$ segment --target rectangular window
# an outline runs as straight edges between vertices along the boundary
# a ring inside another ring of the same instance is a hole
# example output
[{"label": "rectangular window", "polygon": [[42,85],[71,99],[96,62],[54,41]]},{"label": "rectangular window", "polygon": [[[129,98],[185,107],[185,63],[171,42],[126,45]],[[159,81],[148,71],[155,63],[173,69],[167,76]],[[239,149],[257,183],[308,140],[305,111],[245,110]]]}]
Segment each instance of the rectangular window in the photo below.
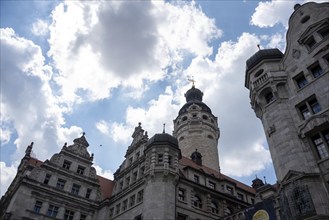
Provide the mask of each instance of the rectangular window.
[{"label": "rectangular window", "polygon": [[158,163],[163,163],[163,154],[158,154]]},{"label": "rectangular window", "polygon": [[126,187],[128,187],[130,183],[130,176],[126,177]]},{"label": "rectangular window", "polygon": [[40,213],[40,211],[42,206],[42,202],[40,201],[36,201],[34,207],[33,211],[36,213]]},{"label": "rectangular window", "polygon": [[229,186],[226,187],[228,193],[233,195],[233,188]]},{"label": "rectangular window", "polygon": [[318,64],[320,63],[317,63],[313,64],[310,68],[309,66],[309,70],[312,74],[314,78],[318,78],[320,76],[324,74],[324,72],[320,65]]},{"label": "rectangular window", "polygon": [[64,216],[64,220],[73,220],[74,216],[74,212],[70,210],[65,210]]},{"label": "rectangular window", "polygon": [[133,181],[136,181],[137,180],[137,176],[138,174],[136,170],[133,174]]},{"label": "rectangular window", "polygon": [[214,191],[216,187],[215,188],[216,184],[213,182],[209,181],[208,184],[209,188],[213,189]]},{"label": "rectangular window", "polygon": [[237,198],[240,200],[244,200],[244,198],[243,194],[239,193],[237,193]]},{"label": "rectangular window", "polygon": [[199,176],[198,175],[194,175],[194,182],[199,183]]},{"label": "rectangular window", "polygon": [[121,205],[120,203],[116,205],[116,214],[119,214],[120,213],[120,209]]},{"label": "rectangular window", "polygon": [[122,190],[123,188],[123,181],[121,181],[119,185],[119,189]]},{"label": "rectangular window", "polygon": [[71,165],[71,162],[66,160],[64,160],[62,167],[65,169],[69,170]]},{"label": "rectangular window", "polygon": [[51,175],[50,174],[46,174],[45,178],[43,183],[48,185],[49,181],[51,177]]},{"label": "rectangular window", "polygon": [[177,220],[187,220],[187,216],[183,214],[179,213],[177,215]]},{"label": "rectangular window", "polygon": [[109,215],[111,218],[113,216],[114,212],[114,208],[110,208]]},{"label": "rectangular window", "polygon": [[137,195],[137,201],[138,203],[143,201],[143,190],[142,190],[138,192]]},{"label": "rectangular window", "polygon": [[312,137],[312,141],[316,148],[318,155],[320,159],[328,158],[329,156],[328,150],[329,146],[329,130],[324,131]]},{"label": "rectangular window", "polygon": [[79,193],[80,188],[81,186],[77,184],[73,184],[72,188],[71,189],[71,193],[74,194],[78,195]]},{"label": "rectangular window", "polygon": [[168,161],[169,165],[172,165],[172,156],[170,154],[168,157]]},{"label": "rectangular window", "polygon": [[54,217],[56,217],[58,213],[59,207],[53,205],[49,205],[47,212],[47,216]]},{"label": "rectangular window", "polygon": [[133,157],[129,158],[129,165],[131,165],[133,161]]},{"label": "rectangular window", "polygon": [[80,220],[86,220],[86,217],[88,217],[84,214],[80,214]]},{"label": "rectangular window", "polygon": [[255,204],[255,201],[252,197],[251,200],[251,204]]},{"label": "rectangular window", "polygon": [[135,195],[133,195],[130,197],[130,201],[129,206],[131,207],[135,205]]},{"label": "rectangular window", "polygon": [[62,179],[58,179],[56,186],[56,188],[61,189],[59,190],[63,190],[65,185],[66,181]]},{"label": "rectangular window", "polygon": [[313,36],[310,37],[310,39],[309,37],[305,43],[308,47],[310,50],[316,43],[316,42]]},{"label": "rectangular window", "polygon": [[178,197],[179,201],[185,201],[185,190],[181,188],[179,188],[178,191]]},{"label": "rectangular window", "polygon": [[319,31],[319,35],[320,34],[322,38],[325,38],[329,36],[329,26],[327,26],[325,27]]},{"label": "rectangular window", "polygon": [[91,192],[92,191],[89,187],[86,192],[86,196],[84,197],[89,198],[90,198]]},{"label": "rectangular window", "polygon": [[308,82],[303,73],[301,73],[294,78],[294,79],[298,87],[298,88],[302,88],[306,86],[308,83]]},{"label": "rectangular window", "polygon": [[85,167],[82,166],[78,166],[77,171],[78,174],[83,175],[84,173]]},{"label": "rectangular window", "polygon": [[123,201],[122,206],[122,211],[125,211],[127,209],[128,201],[127,199]]},{"label": "rectangular window", "polygon": [[312,97],[298,105],[297,108],[298,108],[301,115],[304,120],[308,119],[311,115],[316,114],[321,111],[321,107],[316,98],[314,96]]}]

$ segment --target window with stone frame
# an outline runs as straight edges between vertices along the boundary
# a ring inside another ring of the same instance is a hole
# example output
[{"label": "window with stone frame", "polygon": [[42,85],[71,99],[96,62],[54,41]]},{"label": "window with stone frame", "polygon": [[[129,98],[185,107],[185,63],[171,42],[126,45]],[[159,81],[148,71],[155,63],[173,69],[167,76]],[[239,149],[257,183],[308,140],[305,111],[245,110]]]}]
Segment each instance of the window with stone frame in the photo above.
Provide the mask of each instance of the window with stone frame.
[{"label": "window with stone frame", "polygon": [[315,46],[316,42],[313,36],[311,36],[305,41],[305,45],[309,48],[307,49],[311,49]]},{"label": "window with stone frame", "polygon": [[298,109],[302,119],[305,120],[312,116],[312,115],[316,114],[321,111],[321,107],[317,100],[315,96],[311,96],[311,97],[301,103],[297,105],[297,109]]},{"label": "window with stone frame", "polygon": [[67,160],[64,160],[62,167],[65,169],[69,170],[71,165],[71,162]]},{"label": "window with stone frame", "polygon": [[266,103],[268,104],[273,101],[275,100],[275,98],[272,92],[273,91],[270,91],[266,93],[265,96]]},{"label": "window with stone frame", "polygon": [[307,79],[305,77],[304,73],[302,72],[300,73],[295,77],[294,76],[294,80],[298,88],[302,88],[306,86],[308,83]]},{"label": "window with stone frame", "polygon": [[229,194],[233,195],[233,187],[227,186],[226,189]]},{"label": "window with stone frame", "polygon": [[199,176],[198,175],[194,175],[194,182],[199,183]]},{"label": "window with stone frame", "polygon": [[217,202],[213,200],[212,200],[210,205],[211,207],[211,212],[214,214],[218,214],[219,213],[218,208]]},{"label": "window with stone frame", "polygon": [[134,220],[142,220],[142,214],[140,214],[136,216],[135,215]]},{"label": "window with stone frame", "polygon": [[77,169],[77,173],[81,175],[83,175],[85,170],[85,167],[79,165]]},{"label": "window with stone frame", "polygon": [[168,155],[168,163],[171,167],[172,163],[172,156],[170,155]]},{"label": "window with stone frame", "polygon": [[128,200],[127,199],[123,201],[122,204],[122,211],[125,211],[127,208],[128,204]]},{"label": "window with stone frame", "polygon": [[62,179],[58,179],[56,186],[57,189],[64,190],[65,185],[66,181]]},{"label": "window with stone frame", "polygon": [[181,188],[179,188],[178,191],[178,197],[179,201],[185,201],[186,194],[186,190]]},{"label": "window with stone frame", "polygon": [[82,214],[80,214],[80,220],[86,220],[87,216],[88,215]]},{"label": "window with stone frame", "polygon": [[163,154],[158,154],[157,156],[158,160],[157,158],[158,163],[163,163]]},{"label": "window with stone frame", "polygon": [[138,192],[137,195],[137,201],[138,203],[143,201],[143,192],[144,194],[143,190],[142,190]]},{"label": "window with stone frame", "polygon": [[237,193],[237,197],[238,199],[243,201],[244,199],[244,195],[240,193]]},{"label": "window with stone frame", "polygon": [[133,175],[133,177],[132,181],[135,182],[136,181],[138,176],[138,172],[136,171],[134,171],[132,177]]},{"label": "window with stone frame", "polygon": [[64,220],[73,220],[75,212],[70,210],[67,210],[66,208],[64,215]]},{"label": "window with stone frame", "polygon": [[314,78],[317,78],[324,74],[324,72],[319,63],[317,62],[313,64],[308,68],[309,70],[312,74]]},{"label": "window with stone frame", "polygon": [[119,190],[122,190],[123,188],[123,182],[122,180],[119,184]]},{"label": "window with stone frame", "polygon": [[50,180],[51,176],[50,174],[46,174],[45,178],[43,183],[48,185],[48,184]]},{"label": "window with stone frame", "polygon": [[110,208],[109,213],[109,217],[112,217],[114,213],[114,208]]},{"label": "window with stone frame", "polygon": [[208,184],[209,188],[213,189],[214,191],[216,187],[216,184],[214,182],[210,181],[208,181]]},{"label": "window with stone frame", "polygon": [[80,190],[81,186],[77,184],[73,184],[71,189],[71,193],[74,194],[78,195]]},{"label": "window with stone frame", "polygon": [[328,158],[329,156],[329,129],[327,130],[322,131],[317,134],[312,136],[311,138],[314,145],[316,149],[319,159],[321,159]]},{"label": "window with stone frame", "polygon": [[291,201],[293,202],[291,208],[294,216],[300,219],[304,216],[307,216],[315,213],[315,211],[311,196],[306,185],[302,186],[298,185],[296,186],[295,186],[291,193]]},{"label": "window with stone frame", "polygon": [[42,202],[38,200],[35,202],[35,204],[33,210],[33,212],[37,213],[41,213],[40,212],[42,206]]},{"label": "window with stone frame", "polygon": [[85,198],[86,197],[88,199],[89,199],[92,191],[92,189],[88,188],[86,192]]},{"label": "window with stone frame", "polygon": [[51,204],[48,206],[48,209],[46,215],[50,217],[56,217],[58,213],[59,207],[55,206]]},{"label": "window with stone frame", "polygon": [[130,176],[126,177],[126,187],[128,187],[130,183]]},{"label": "window with stone frame", "polygon": [[187,218],[188,216],[184,214],[178,213],[177,214],[177,220],[187,220]]},{"label": "window with stone frame", "polygon": [[135,197],[137,196],[133,195],[130,197],[129,207],[130,206],[131,207],[135,205]]},{"label": "window with stone frame", "polygon": [[192,198],[192,205],[197,208],[200,208],[201,210],[202,206],[202,200],[201,199],[198,195],[194,195]]},{"label": "window with stone frame", "polygon": [[329,37],[329,24],[327,24],[327,25],[318,31],[318,32],[322,38],[326,38]]},{"label": "window with stone frame", "polygon": [[121,203],[118,203],[116,206],[116,214],[119,214],[120,212]]}]

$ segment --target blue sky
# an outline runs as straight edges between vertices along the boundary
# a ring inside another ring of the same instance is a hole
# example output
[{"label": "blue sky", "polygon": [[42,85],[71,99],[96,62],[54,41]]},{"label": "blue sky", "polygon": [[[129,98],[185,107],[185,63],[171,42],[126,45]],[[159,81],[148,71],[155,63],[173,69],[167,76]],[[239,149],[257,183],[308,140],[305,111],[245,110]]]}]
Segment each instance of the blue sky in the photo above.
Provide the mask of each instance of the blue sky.
[{"label": "blue sky", "polygon": [[89,149],[95,156],[94,161],[98,174],[110,178],[122,162],[127,148],[132,141],[131,134],[140,121],[150,136],[162,131],[162,124],[166,122],[166,131],[171,134],[173,127],[172,122],[181,106],[185,103],[184,94],[191,86],[186,78],[193,76],[196,81],[196,86],[204,92],[204,101],[218,118],[221,135],[219,142],[220,167],[223,173],[250,185],[255,176],[261,177],[266,176],[267,182],[274,184],[276,180],[261,121],[257,119],[250,105],[249,92],[244,86],[245,61],[257,51],[257,43],[263,48],[278,48],[285,51],[285,34],[289,17],[295,4],[304,1],[272,1],[262,2],[246,0],[242,1],[149,1],[1,1],[0,23],[1,27],[1,194],[3,194],[13,178],[27,145],[34,141],[33,154],[40,160],[50,159],[51,155],[59,151],[65,142],[69,144],[84,131],[90,144]]}]

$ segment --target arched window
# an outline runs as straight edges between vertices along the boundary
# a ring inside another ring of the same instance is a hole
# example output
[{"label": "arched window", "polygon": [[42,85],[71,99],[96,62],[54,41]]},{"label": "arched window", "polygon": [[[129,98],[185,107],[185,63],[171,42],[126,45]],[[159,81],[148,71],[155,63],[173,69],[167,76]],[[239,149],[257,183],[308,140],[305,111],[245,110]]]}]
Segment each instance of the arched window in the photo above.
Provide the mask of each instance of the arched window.
[{"label": "arched window", "polygon": [[270,90],[270,92],[266,93],[265,98],[267,104],[273,101],[275,100],[273,99],[275,99],[273,94]]},{"label": "arched window", "polygon": [[210,139],[213,139],[213,136],[212,135],[208,135],[209,140]]},{"label": "arched window", "polygon": [[214,201],[212,201],[211,204],[211,212],[215,214],[218,214],[218,207],[216,202]]},{"label": "arched window", "polygon": [[182,119],[182,121],[186,121],[187,120],[187,116],[184,116]]},{"label": "arched window", "polygon": [[208,116],[204,115],[201,117],[205,120],[208,120]]},{"label": "arched window", "polygon": [[182,137],[179,138],[179,141],[185,140],[184,139],[183,135]]},{"label": "arched window", "polygon": [[202,208],[202,201],[200,197],[196,195],[194,195],[192,199],[192,203],[194,207],[201,208]]}]

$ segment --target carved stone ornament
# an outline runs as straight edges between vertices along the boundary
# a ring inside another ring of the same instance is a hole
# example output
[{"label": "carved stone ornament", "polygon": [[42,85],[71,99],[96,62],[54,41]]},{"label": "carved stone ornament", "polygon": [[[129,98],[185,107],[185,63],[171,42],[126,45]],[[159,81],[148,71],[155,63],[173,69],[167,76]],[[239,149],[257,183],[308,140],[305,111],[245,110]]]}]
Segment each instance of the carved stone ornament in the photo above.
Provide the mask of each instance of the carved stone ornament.
[{"label": "carved stone ornament", "polygon": [[294,49],[293,48],[292,57],[295,59],[299,59],[301,55],[301,54],[300,50]]}]

